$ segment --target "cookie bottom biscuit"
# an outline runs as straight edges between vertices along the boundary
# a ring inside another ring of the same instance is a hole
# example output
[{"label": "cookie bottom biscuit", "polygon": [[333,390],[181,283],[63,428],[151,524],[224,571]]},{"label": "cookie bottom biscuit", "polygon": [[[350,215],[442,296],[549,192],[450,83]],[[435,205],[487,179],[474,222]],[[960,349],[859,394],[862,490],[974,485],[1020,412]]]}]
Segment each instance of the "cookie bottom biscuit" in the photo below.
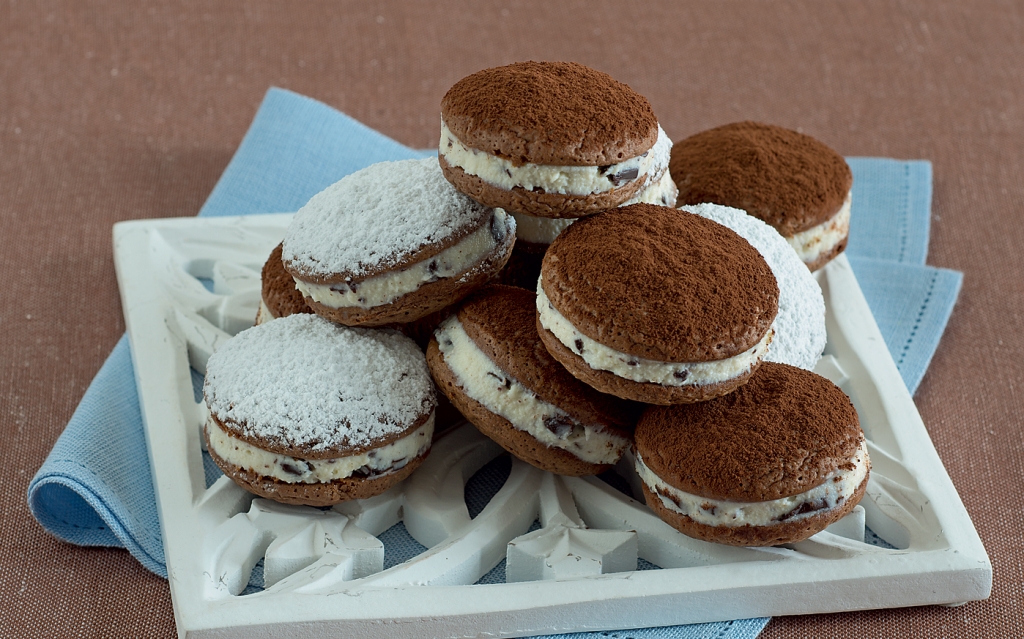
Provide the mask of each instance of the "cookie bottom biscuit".
[{"label": "cookie bottom biscuit", "polygon": [[848,236],[832,247],[830,251],[821,254],[813,261],[807,264],[808,268],[812,271],[816,271],[823,267],[837,256],[844,251],[848,243]]},{"label": "cookie bottom biscuit", "polygon": [[443,278],[427,283],[389,303],[367,308],[354,306],[337,308],[328,306],[306,296],[305,301],[315,313],[332,321],[349,326],[377,327],[397,323],[408,323],[440,311],[446,307],[459,301],[475,289],[480,287],[496,276],[511,256],[515,239],[514,234],[506,234],[494,251],[463,275],[456,277]]},{"label": "cookie bottom biscuit", "polygon": [[289,483],[261,475],[253,471],[224,461],[209,445],[208,436],[204,435],[207,439],[208,451],[214,461],[223,472],[242,488],[259,496],[283,503],[323,507],[351,500],[368,498],[382,493],[406,478],[426,459],[427,453],[414,458],[398,470],[375,476],[363,477],[350,477],[323,483]]},{"label": "cookie bottom biscuit", "polygon": [[449,164],[443,156],[439,156],[439,162],[445,176],[459,191],[488,206],[502,208],[508,211],[541,217],[560,218],[577,218],[620,206],[634,197],[647,185],[648,178],[636,179],[613,190],[589,195],[577,195],[529,191],[520,187],[506,189],[489,184],[477,176],[466,173],[462,168]]},{"label": "cookie bottom biscuit", "polygon": [[654,494],[646,484],[642,483],[643,493],[648,507],[664,521],[687,536],[710,542],[738,546],[770,546],[801,541],[823,530],[851,512],[865,494],[869,478],[865,477],[851,497],[845,500],[842,505],[798,520],[760,526],[746,525],[738,527],[714,526],[696,522],[688,516],[669,509],[664,505],[660,496]]}]

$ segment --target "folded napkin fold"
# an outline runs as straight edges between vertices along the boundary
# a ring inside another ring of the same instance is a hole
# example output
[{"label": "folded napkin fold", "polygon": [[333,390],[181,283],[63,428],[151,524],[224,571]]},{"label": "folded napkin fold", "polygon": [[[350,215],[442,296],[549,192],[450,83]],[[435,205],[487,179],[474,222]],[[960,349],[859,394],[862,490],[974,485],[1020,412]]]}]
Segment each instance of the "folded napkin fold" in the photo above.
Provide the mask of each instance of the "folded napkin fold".
[{"label": "folded napkin fold", "polygon": [[[162,542],[128,340],[122,337],[96,376],[54,448],[28,487],[28,502],[33,515],[48,532],[73,544],[124,547],[151,572],[167,577]],[[917,389],[948,320],[963,278],[959,272],[925,266],[931,201],[931,163],[875,158],[849,158],[854,174],[853,214],[847,254],[890,351],[911,393]],[[239,148],[199,213],[203,216],[236,215],[297,210],[315,193],[348,174],[378,161],[428,156],[436,152],[412,150],[325,105],[283,89],[269,90]],[[633,637],[637,639],[707,637],[735,639],[756,637],[768,620],[760,619],[605,633],[575,633],[561,638]]]}]

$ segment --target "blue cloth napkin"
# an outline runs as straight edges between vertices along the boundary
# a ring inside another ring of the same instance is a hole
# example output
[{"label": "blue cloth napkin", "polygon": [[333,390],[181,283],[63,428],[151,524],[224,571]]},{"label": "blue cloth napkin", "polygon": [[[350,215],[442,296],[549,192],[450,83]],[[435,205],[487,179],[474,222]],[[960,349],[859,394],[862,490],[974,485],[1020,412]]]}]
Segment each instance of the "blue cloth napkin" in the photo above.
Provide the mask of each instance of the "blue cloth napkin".
[{"label": "blue cloth napkin", "polygon": [[[123,336],[101,368],[55,446],[28,487],[28,503],[35,518],[53,535],[74,544],[125,547],[148,569],[166,578],[166,568],[128,339]],[[908,388],[913,392],[927,368],[955,302],[962,279],[961,273],[925,266],[931,199],[931,163],[874,158],[849,158],[854,173],[853,220],[847,252],[861,286]],[[322,103],[275,87],[267,93],[246,136],[200,212],[201,216],[234,215],[297,210],[313,195],[345,175],[376,162],[426,156],[436,152],[411,150]],[[633,637],[637,639],[716,637],[722,639],[748,639],[757,636],[769,619],[758,619],[606,633],[575,633],[561,638]]]}]

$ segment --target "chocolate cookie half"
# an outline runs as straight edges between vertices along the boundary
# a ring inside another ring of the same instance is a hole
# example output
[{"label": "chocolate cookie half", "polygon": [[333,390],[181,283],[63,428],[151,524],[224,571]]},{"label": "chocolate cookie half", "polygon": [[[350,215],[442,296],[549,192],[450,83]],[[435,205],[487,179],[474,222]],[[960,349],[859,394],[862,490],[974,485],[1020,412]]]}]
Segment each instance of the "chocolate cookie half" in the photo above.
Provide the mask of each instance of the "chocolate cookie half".
[{"label": "chocolate cookie half", "polygon": [[548,354],[537,335],[534,310],[534,294],[524,289],[494,284],[474,293],[437,330],[427,349],[427,363],[440,389],[473,425],[517,457],[541,469],[560,474],[577,476],[601,473],[615,464],[630,442],[630,435],[639,411],[636,405],[598,392],[574,378]]},{"label": "chocolate cookie half", "polygon": [[742,237],[720,224],[683,211],[647,204],[637,204],[600,213],[576,222],[554,241],[545,256],[537,292],[538,332],[549,352],[578,378],[602,392],[647,403],[670,404],[703,401],[729,392],[744,383],[765,356],[773,335],[779,292],[775,278],[762,256]]},{"label": "chocolate cookie half", "polygon": [[299,313],[313,313],[306,302],[301,292],[296,289],[294,279],[284,268],[281,257],[282,253],[282,244],[278,244],[273,250],[264,265],[261,272],[261,301],[255,320],[256,326],[277,318]]},{"label": "chocolate cookie half", "polygon": [[870,468],[866,444],[854,407],[847,396],[826,378],[791,366],[769,362],[762,365],[746,385],[726,396],[695,405],[650,408],[640,419],[635,435],[636,465],[648,506],[666,522],[685,534],[703,540],[733,545],[764,546],[795,542],[810,537],[849,513],[865,494]]},{"label": "chocolate cookie half", "polygon": [[376,495],[408,476],[428,454],[434,428],[436,396],[422,353],[412,340],[394,331],[348,328],[311,314],[293,314],[243,331],[220,347],[209,359],[203,393],[210,414],[204,431],[211,457],[224,472],[246,490],[275,501],[320,506]]},{"label": "chocolate cookie half", "polygon": [[844,250],[848,239],[851,200],[852,172],[842,156],[815,138],[778,126],[746,121],[713,128],[677,142],[671,150],[670,172],[679,189],[678,205],[713,203],[741,209],[776,228],[812,271],[818,269]]},{"label": "chocolate cookie half", "polygon": [[505,212],[486,207],[455,190],[443,177],[434,159],[379,163],[345,177],[312,198],[295,216],[286,233],[282,253],[283,263],[313,311],[336,322],[352,326],[377,326],[393,323],[409,323],[454,303],[496,275],[510,255],[515,239],[515,221]]},{"label": "chocolate cookie half", "polygon": [[439,162],[448,180],[464,193],[489,206],[504,208],[512,213],[552,218],[575,218],[620,205],[636,197],[651,185],[657,184],[667,170],[671,142],[660,127],[647,99],[608,75],[573,62],[525,62],[479,71],[455,83],[442,99]]}]

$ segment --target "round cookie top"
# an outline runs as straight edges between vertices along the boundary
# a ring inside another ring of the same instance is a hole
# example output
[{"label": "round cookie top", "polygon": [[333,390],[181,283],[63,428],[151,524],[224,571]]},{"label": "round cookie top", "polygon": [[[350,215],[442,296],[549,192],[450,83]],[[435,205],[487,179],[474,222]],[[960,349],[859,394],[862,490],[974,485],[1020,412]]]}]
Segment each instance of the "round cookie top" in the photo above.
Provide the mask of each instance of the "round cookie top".
[{"label": "round cookie top", "polygon": [[209,359],[203,394],[211,413],[230,433],[264,450],[310,459],[333,458],[355,454],[392,442],[426,422],[437,403],[424,355],[412,340],[394,331],[346,328],[314,315],[296,314],[245,330],[219,348]]},{"label": "round cookie top", "polygon": [[493,210],[458,192],[444,177],[435,157],[422,159],[378,163],[346,176],[311,198],[296,214],[288,228],[283,243],[282,258],[287,271],[298,278],[320,284],[360,281],[393,269],[400,268],[438,254],[487,222]]},{"label": "round cookie top", "polygon": [[696,204],[709,202],[741,209],[775,227],[784,236],[788,237],[823,223],[840,209],[852,185],[852,172],[842,156],[813,137],[774,125],[745,121],[706,130],[676,143],[672,147],[669,171],[679,190],[677,205]]},{"label": "round cookie top", "polygon": [[764,361],[784,363],[811,371],[820,358],[827,341],[824,298],[820,287],[811,272],[789,244],[776,229],[739,209],[713,204],[700,204],[691,206],[684,206],[683,210],[705,217],[728,227],[746,239],[764,258],[775,275],[779,288],[779,310],[775,320],[775,333]]},{"label": "round cookie top", "polygon": [[715,361],[738,355],[756,345],[770,328],[778,310],[779,291],[773,273],[761,255],[744,239],[723,225],[683,211],[651,204],[637,204],[605,211],[577,221],[558,236],[544,255],[540,285],[555,309],[583,334],[617,351],[662,362],[692,362]]},{"label": "round cookie top", "polygon": [[856,411],[846,394],[828,380],[811,372],[782,364],[764,362],[745,385],[727,395],[702,403],[650,408],[641,417],[635,433],[636,450],[650,470],[667,483],[684,492],[712,499],[745,502],[769,501],[798,494],[816,487],[839,468],[848,468],[863,438]]},{"label": "round cookie top", "polygon": [[467,146],[506,159],[516,166],[527,163],[570,166],[611,165],[645,153],[655,144],[658,136],[658,122],[647,99],[605,73],[571,62],[537,62],[529,61],[480,71],[464,78],[451,87],[441,101],[442,119],[455,136]]},{"label": "round cookie top", "polygon": [[640,405],[601,393],[572,376],[564,367],[551,357],[539,337],[536,326],[536,295],[525,289],[502,285],[491,285],[472,294],[458,309],[457,318],[475,345],[495,364],[543,400],[558,407],[583,424],[604,425],[623,431],[631,431],[639,415]]}]

